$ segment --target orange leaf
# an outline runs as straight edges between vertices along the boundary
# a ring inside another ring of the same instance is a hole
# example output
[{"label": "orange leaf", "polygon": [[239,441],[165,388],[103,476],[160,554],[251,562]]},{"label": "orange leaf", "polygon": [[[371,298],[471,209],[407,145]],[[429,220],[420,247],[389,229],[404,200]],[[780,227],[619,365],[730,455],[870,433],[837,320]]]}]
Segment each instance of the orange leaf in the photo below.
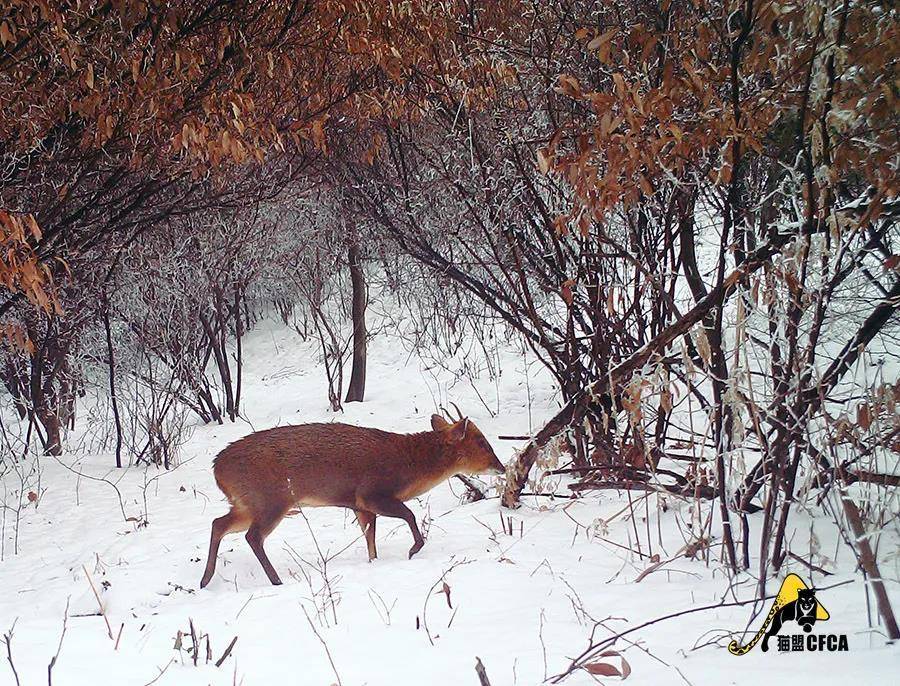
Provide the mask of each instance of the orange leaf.
[{"label": "orange leaf", "polygon": [[573,303],[573,292],[572,288],[575,283],[575,279],[569,279],[561,284],[561,296],[568,306],[571,306]]},{"label": "orange leaf", "polygon": [[26,222],[32,235],[35,240],[40,240],[42,236],[42,233],[33,215],[29,214],[26,218]]}]

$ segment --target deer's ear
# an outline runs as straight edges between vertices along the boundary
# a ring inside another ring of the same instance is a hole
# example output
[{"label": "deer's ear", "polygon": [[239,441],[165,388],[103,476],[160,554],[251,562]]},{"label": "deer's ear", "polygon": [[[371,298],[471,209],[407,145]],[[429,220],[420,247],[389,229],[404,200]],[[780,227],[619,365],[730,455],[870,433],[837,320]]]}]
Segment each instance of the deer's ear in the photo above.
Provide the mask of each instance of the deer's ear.
[{"label": "deer's ear", "polygon": [[433,430],[437,431],[449,428],[451,426],[444,418],[434,413],[431,417],[431,425]]},{"label": "deer's ear", "polygon": [[465,418],[452,425],[449,434],[453,440],[459,442],[465,439],[470,423],[468,418]]}]

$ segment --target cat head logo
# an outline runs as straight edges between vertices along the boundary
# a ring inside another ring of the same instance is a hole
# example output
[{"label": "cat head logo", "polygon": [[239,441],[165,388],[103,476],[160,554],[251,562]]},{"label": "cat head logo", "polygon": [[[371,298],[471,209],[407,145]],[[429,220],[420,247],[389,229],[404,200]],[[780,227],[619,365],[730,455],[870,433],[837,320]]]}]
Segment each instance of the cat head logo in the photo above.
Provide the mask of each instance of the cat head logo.
[{"label": "cat head logo", "polygon": [[769,639],[778,634],[785,622],[794,621],[807,633],[811,632],[814,624],[818,621],[827,621],[830,616],[826,609],[819,603],[815,595],[815,589],[808,587],[800,577],[792,573],[785,578],[770,610],[763,624],[749,643],[741,646],[733,639],[727,648],[732,655],[745,655],[762,639],[761,649],[767,652]]}]

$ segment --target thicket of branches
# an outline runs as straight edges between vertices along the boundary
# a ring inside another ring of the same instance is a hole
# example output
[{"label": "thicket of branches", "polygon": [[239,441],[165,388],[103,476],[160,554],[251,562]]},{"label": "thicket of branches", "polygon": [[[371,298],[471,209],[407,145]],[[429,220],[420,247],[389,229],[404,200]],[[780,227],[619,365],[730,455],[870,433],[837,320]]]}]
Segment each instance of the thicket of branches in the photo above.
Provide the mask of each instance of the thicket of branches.
[{"label": "thicket of branches", "polygon": [[[829,509],[850,538],[885,525],[896,506],[900,384],[896,378],[898,160],[897,13],[888,3],[739,1],[438,3],[290,2],[275,6],[205,0],[152,6],[137,2],[57,7],[11,1],[0,19],[0,267],[4,381],[12,407],[48,453],[59,454],[86,385],[101,386],[114,420],[117,456],[166,464],[185,410],[206,421],[234,420],[241,410],[241,338],[260,318],[274,314],[320,345],[333,410],[342,407],[345,366],[354,360],[346,400],[363,399],[368,277],[378,282],[416,326],[419,346],[454,353],[470,335],[497,326],[529,348],[558,384],[562,410],[527,442],[510,469],[503,503],[512,507],[548,449],[564,452],[574,491],[613,487],[656,490],[708,501],[692,533],[703,541],[720,521],[722,560],[735,572],[758,560],[760,584],[786,561],[791,513],[813,501]],[[878,579],[871,550],[860,541],[853,545],[867,574]]]}]

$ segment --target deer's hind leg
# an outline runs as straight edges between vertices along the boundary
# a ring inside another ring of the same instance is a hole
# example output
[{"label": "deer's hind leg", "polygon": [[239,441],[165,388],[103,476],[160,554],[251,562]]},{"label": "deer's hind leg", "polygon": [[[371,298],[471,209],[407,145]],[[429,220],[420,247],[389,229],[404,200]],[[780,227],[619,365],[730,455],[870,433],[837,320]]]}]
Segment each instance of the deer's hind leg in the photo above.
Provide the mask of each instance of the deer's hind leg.
[{"label": "deer's hind leg", "polygon": [[228,513],[212,521],[210,542],[207,562],[203,576],[200,582],[200,588],[204,588],[210,581],[215,571],[218,551],[222,537],[228,533],[244,531],[251,525],[251,516],[243,510],[233,506]]},{"label": "deer's hind leg", "polygon": [[356,516],[366,540],[369,562],[377,558],[377,554],[375,542],[375,531],[376,515],[372,512],[361,510],[355,510]]},{"label": "deer's hind leg", "polygon": [[255,516],[247,531],[245,538],[262,566],[268,578],[273,585],[281,585],[282,581],[275,570],[264,549],[263,544],[266,538],[282,520],[289,508],[283,508],[271,509]]}]

